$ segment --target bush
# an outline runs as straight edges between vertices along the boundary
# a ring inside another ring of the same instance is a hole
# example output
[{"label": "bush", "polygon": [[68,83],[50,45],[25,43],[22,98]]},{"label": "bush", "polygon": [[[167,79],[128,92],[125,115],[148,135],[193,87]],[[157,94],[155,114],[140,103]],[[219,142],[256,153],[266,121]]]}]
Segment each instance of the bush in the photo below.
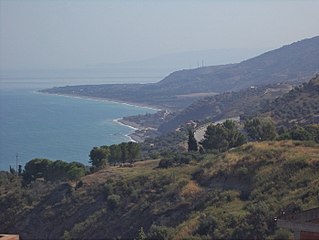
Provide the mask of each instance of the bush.
[{"label": "bush", "polygon": [[112,210],[116,209],[120,204],[120,196],[115,194],[113,194],[107,197],[107,203],[108,207]]},{"label": "bush", "polygon": [[173,162],[172,159],[163,159],[159,162],[159,166],[157,167],[162,168],[168,168],[173,166]]},{"label": "bush", "polygon": [[198,180],[204,173],[204,169],[200,168],[197,169],[191,174],[192,178],[192,180]]},{"label": "bush", "polygon": [[277,230],[274,235],[273,239],[276,240],[285,240],[292,239],[292,234],[289,230],[285,229],[281,229],[281,228]]},{"label": "bush", "polygon": [[104,194],[107,199],[110,195],[114,194],[113,193],[113,186],[110,184],[106,184],[105,183],[104,187],[103,191],[104,189]]},{"label": "bush", "polygon": [[201,215],[200,223],[197,230],[196,231],[197,234],[202,235],[213,235],[213,233],[215,229],[216,228],[218,223],[218,219],[215,217],[211,215],[207,216],[203,215],[202,217]]},{"label": "bush", "polygon": [[167,227],[166,226],[152,225],[148,234],[147,233],[148,239],[161,240],[171,239],[171,238],[173,235],[173,228]]},{"label": "bush", "polygon": [[289,173],[297,171],[308,166],[308,164],[305,160],[301,158],[302,159],[296,159],[288,162],[284,164],[284,167],[285,171]]}]

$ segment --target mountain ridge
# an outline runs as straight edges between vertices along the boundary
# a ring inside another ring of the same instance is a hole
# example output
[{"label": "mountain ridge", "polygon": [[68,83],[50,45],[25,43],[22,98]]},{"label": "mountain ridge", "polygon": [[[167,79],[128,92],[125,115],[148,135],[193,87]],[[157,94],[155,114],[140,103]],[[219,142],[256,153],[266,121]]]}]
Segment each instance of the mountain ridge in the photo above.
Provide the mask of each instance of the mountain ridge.
[{"label": "mountain ridge", "polygon": [[205,67],[187,70],[180,70],[172,73],[157,83],[143,84],[113,84],[91,85],[72,86],[60,87],[43,90],[43,92],[51,93],[103,98],[122,101],[127,101],[138,104],[145,104],[157,106],[170,109],[181,109],[186,107],[196,100],[200,98],[200,96],[189,95],[196,93],[205,93],[209,94],[218,92],[237,91],[252,86],[257,86],[280,83],[282,82],[299,83],[306,81],[319,71],[319,36],[299,41],[265,53],[237,64],[233,64]]}]

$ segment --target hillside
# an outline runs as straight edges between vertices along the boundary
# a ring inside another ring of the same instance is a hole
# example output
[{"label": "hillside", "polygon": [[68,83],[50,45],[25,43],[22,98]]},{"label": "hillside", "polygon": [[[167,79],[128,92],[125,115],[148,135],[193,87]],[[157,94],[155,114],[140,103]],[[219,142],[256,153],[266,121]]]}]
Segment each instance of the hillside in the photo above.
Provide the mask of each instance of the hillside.
[{"label": "hillside", "polygon": [[279,125],[283,125],[287,126],[295,124],[306,124],[319,123],[319,76],[318,74],[313,78],[309,82],[295,88],[288,93],[278,98],[269,105],[264,107],[261,112],[265,115],[269,116]]},{"label": "hillside", "polygon": [[302,124],[318,123],[319,109],[319,74],[308,82],[296,87],[288,84],[279,84],[245,89],[237,92],[230,92],[221,94],[211,97],[207,97],[195,102],[175,116],[175,117],[162,124],[158,129],[162,132],[168,132],[178,127],[179,125],[191,120],[201,120],[208,118],[214,121],[218,121],[222,119],[242,116],[247,117],[258,116],[271,117],[273,121],[279,125],[290,126],[295,123]]},{"label": "hillside", "polygon": [[[22,188],[18,178],[8,174],[0,174],[0,232],[20,233],[22,239],[55,239],[64,237],[66,239],[136,238],[144,232],[149,238],[164,239],[183,239],[193,237],[192,239],[239,239],[256,237],[260,239],[284,233],[277,229],[274,217],[281,215],[283,210],[287,213],[307,209],[318,206],[319,160],[319,145],[313,142],[278,141],[274,142],[248,143],[237,149],[215,155],[207,154],[193,160],[190,164],[166,169],[159,169],[157,160],[139,162],[132,168],[110,167],[82,178],[82,186],[75,188],[67,183],[35,182],[26,188]],[[291,233],[283,232],[289,237]]]},{"label": "hillside", "polygon": [[159,132],[168,132],[174,130],[180,125],[188,121],[195,120],[202,120],[209,119],[213,121],[219,121],[223,119],[238,117],[242,115],[252,115],[264,108],[264,106],[268,106],[269,102],[286,93],[293,87],[288,84],[277,84],[275,85],[270,85],[245,89],[237,92],[228,92],[210,97],[206,97],[195,102],[183,110],[173,118],[161,124],[159,128]]},{"label": "hillside", "polygon": [[61,94],[86,96],[91,97],[96,97],[121,101],[158,106],[162,108],[176,109],[180,109],[188,106],[195,100],[206,96],[210,96],[220,92],[240,90],[252,86],[257,86],[287,82],[294,83],[303,82],[311,78],[315,73],[319,71],[319,36],[313,38],[300,41],[263,54],[237,64],[233,64],[205,67],[174,72],[158,83],[148,84],[115,84],[72,86],[60,87],[43,90],[43,92]]}]

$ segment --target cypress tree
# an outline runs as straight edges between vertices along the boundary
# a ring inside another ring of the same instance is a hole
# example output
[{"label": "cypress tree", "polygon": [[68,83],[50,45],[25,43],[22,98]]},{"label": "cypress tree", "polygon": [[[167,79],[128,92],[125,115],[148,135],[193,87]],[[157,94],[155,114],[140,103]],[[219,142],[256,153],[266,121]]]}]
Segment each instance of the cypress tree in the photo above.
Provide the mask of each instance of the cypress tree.
[{"label": "cypress tree", "polygon": [[188,150],[189,152],[194,151],[198,151],[198,145],[196,140],[194,136],[194,132],[191,130],[189,130],[188,145]]}]

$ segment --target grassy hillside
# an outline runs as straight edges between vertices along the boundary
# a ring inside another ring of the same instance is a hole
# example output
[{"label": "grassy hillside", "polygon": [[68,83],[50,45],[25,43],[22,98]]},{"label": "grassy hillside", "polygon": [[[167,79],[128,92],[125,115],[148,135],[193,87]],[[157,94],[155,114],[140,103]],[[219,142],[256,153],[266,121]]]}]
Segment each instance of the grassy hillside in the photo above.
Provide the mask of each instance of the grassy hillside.
[{"label": "grassy hillside", "polygon": [[206,95],[213,95],[219,92],[232,91],[248,88],[253,85],[256,86],[286,82],[302,82],[311,78],[319,69],[319,36],[313,38],[300,41],[263,54],[237,64],[232,64],[177,71],[171,74],[158,83],[150,84],[113,84],[61,87],[45,90],[43,92],[104,98],[122,101],[146,104],[172,109],[180,109],[186,107],[196,100]]},{"label": "grassy hillside", "polygon": [[277,229],[274,217],[280,215],[282,211],[289,212],[302,210],[319,206],[318,188],[319,180],[319,145],[313,142],[278,141],[272,142],[248,143],[237,149],[215,155],[211,154],[202,155],[201,160],[193,160],[190,164],[164,169],[157,168],[159,160],[139,162],[132,168],[109,167],[82,178],[83,186],[76,188],[67,183],[35,182],[26,188],[22,188],[18,177],[1,173],[0,190],[0,232],[19,232],[23,239],[33,238],[77,238],[82,239],[117,238],[136,238],[144,233],[150,238],[165,239],[241,239],[256,236],[260,239],[281,234],[290,235],[290,233]]}]

